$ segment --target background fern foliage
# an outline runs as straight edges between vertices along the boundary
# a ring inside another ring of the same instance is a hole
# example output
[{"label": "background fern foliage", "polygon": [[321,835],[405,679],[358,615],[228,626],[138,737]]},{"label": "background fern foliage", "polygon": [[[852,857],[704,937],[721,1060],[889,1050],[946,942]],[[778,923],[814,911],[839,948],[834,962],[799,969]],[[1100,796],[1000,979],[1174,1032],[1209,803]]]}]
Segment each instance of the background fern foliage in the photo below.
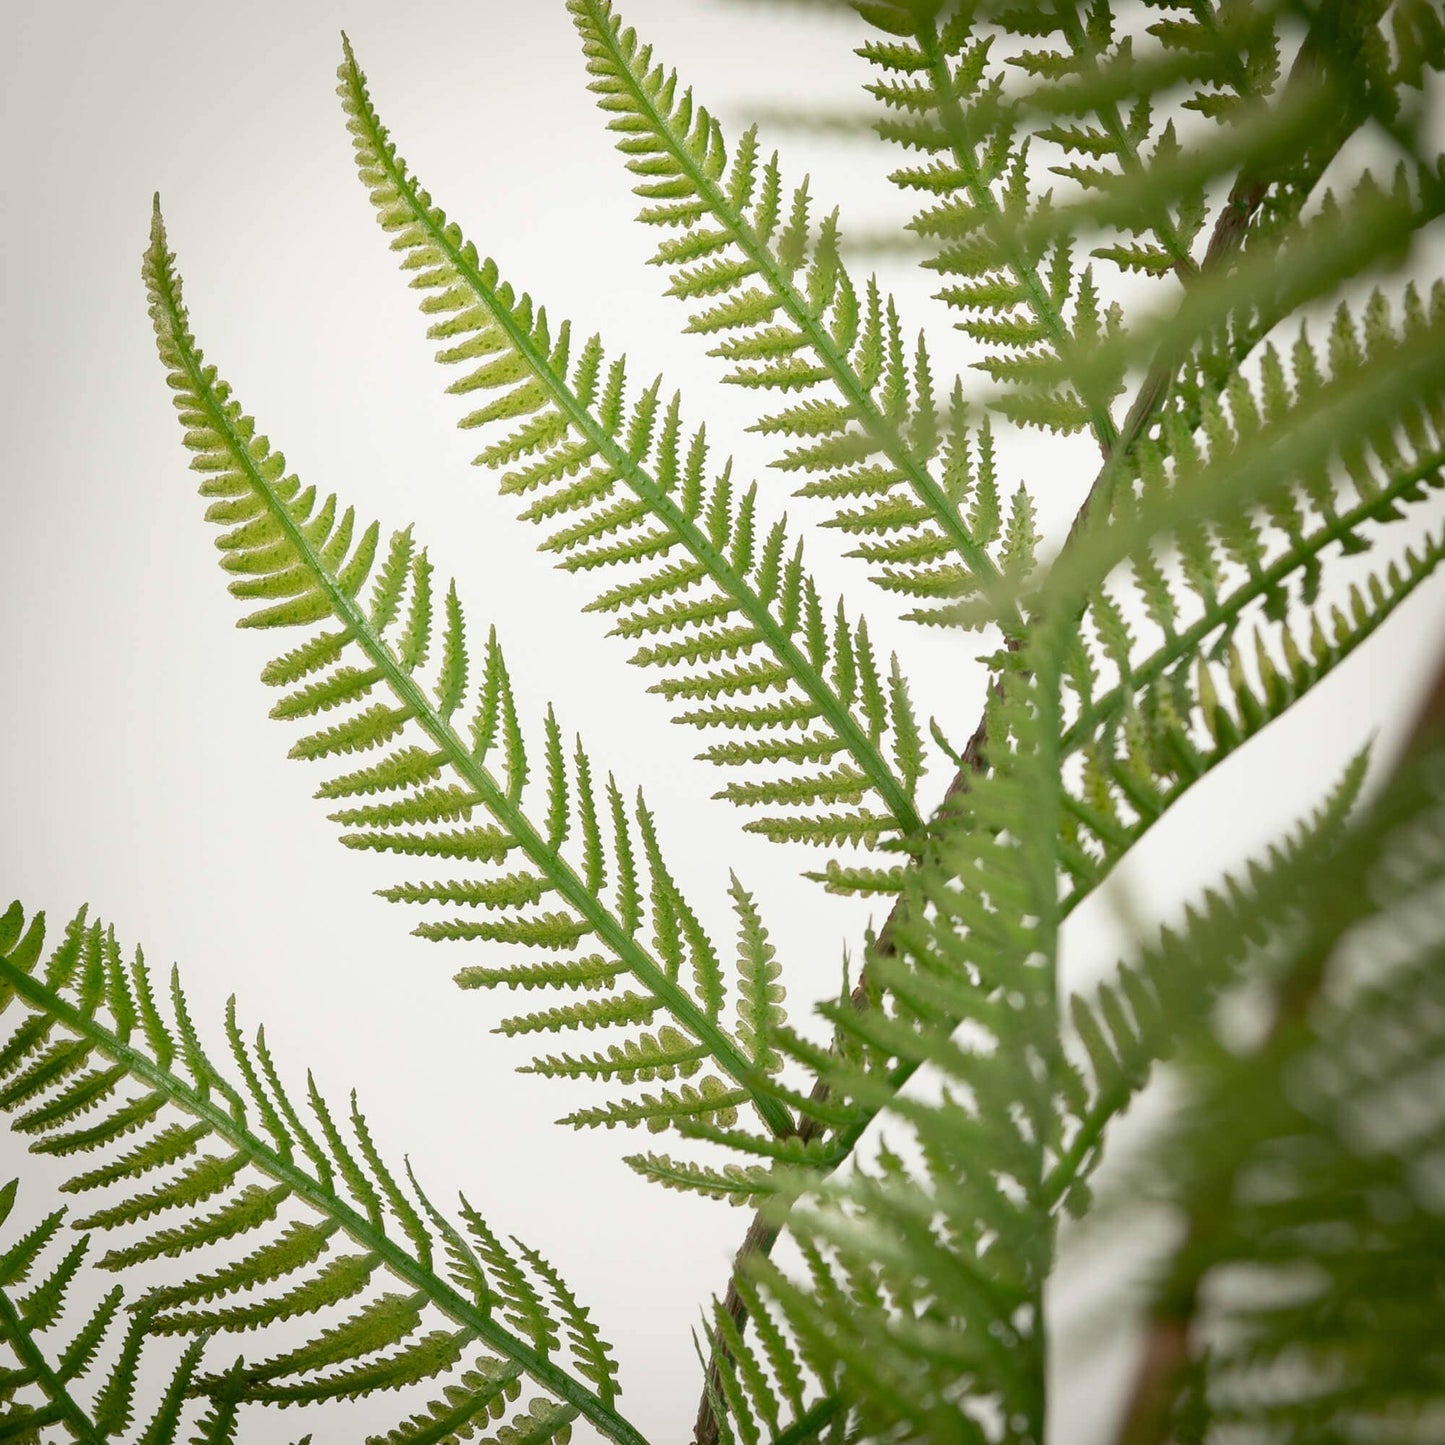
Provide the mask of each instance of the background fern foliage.
[{"label": "background fern foliage", "polygon": [[[324,450],[293,468],[260,413],[299,414],[274,388],[251,412],[228,381],[226,310],[250,311],[277,366],[305,339],[284,305],[189,263],[187,189],[225,174],[164,93],[182,216],[173,236],[156,198],[141,266],[151,334],[229,595],[294,763],[265,784],[314,794],[257,806],[267,833],[205,899],[207,960],[159,969],[84,906],[58,927],[27,897],[0,914],[0,1101],[16,1178],[0,1192],[0,1439],[155,1444],[364,1439],[377,1445],[692,1438],[696,1444],[1437,1441],[1445,1431],[1445,879],[1445,658],[1428,604],[1445,551],[1445,278],[1439,274],[1445,21],[1431,0],[853,0],[770,21],[736,5],[714,15],[788,74],[825,43],[857,63],[863,90],[827,112],[805,95],[739,125],[607,0],[560,0],[551,19],[581,45],[576,76],[638,211],[636,269],[681,310],[622,294],[580,211],[562,238],[572,275],[530,274],[515,179],[544,173],[514,112],[469,129],[464,153],[521,170],[426,181],[365,15],[337,40],[337,120],[405,305],[390,313],[339,283],[344,240],[318,225],[298,241],[311,287],[375,337],[314,380],[348,391]],[[465,449],[394,484],[361,455],[385,400],[362,375],[377,351],[439,360],[436,392]],[[209,777],[245,751],[241,705],[188,681],[181,695]],[[292,978],[272,1035],[249,1021],[248,927],[274,927]],[[177,522],[175,544],[125,561],[180,618],[201,532]],[[265,209],[227,179],[214,202],[230,254],[271,245]],[[307,1048],[362,1021],[366,1109]],[[85,820],[15,805],[26,848],[87,832]],[[662,1300],[672,1258],[703,1280],[674,1339]],[[1334,740],[1273,780],[1281,759],[1335,712]],[[356,969],[348,928],[385,940],[384,973]],[[1374,739],[1341,706],[1412,660],[1373,700]],[[355,855],[332,885],[318,849],[323,825]],[[179,516],[179,492],[150,480],[136,511]],[[671,314],[685,387],[655,376]],[[415,526],[430,487],[466,522]],[[454,128],[477,98],[426,90]],[[517,72],[522,115],[545,113],[536,78]],[[433,87],[462,52],[425,47]],[[494,1060],[549,1082],[497,1085]],[[516,562],[525,535],[555,573]],[[576,603],[576,637],[545,618]]]}]

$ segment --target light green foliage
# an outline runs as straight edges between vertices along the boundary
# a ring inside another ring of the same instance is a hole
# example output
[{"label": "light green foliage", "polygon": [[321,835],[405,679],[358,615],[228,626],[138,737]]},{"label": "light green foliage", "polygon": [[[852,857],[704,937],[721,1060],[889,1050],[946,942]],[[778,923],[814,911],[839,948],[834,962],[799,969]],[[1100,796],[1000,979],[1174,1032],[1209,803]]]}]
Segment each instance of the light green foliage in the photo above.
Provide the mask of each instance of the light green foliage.
[{"label": "light green foliage", "polygon": [[918,727],[904,683],[887,689],[865,624],[824,603],[782,521],[766,529],[756,516],[756,487],[734,484],[731,461],[710,478],[705,432],[683,425],[677,396],[664,403],[658,381],[629,400],[624,359],[608,360],[596,335],[575,349],[566,323],[552,332],[543,309],[513,291],[433,203],[400,159],[375,111],[348,42],[339,88],[352,130],[361,178],[429,316],[439,361],[471,367],[448,391],[493,394],[459,424],[499,434],[476,461],[501,470],[501,490],[527,500],[521,516],[549,531],[543,546],[569,571],[627,573],[627,581],[610,580],[592,608],[617,615],[616,633],[645,643],[631,660],[670,671],[654,688],[678,706],[679,720],[732,735],[702,755],[718,765],[785,764],[788,774],[729,784],[721,794],[749,807],[812,807],[808,816],[775,812],[749,825],[768,836],[820,844],[873,843],[881,833],[917,830],[913,793],[919,780]]},{"label": "light green foliage", "polygon": [[[92,1440],[128,1423],[136,1354],[148,1334],[190,1338],[169,1410],[198,1390],[212,1398],[215,1419],[205,1441],[230,1440],[242,1404],[318,1402],[438,1380],[445,1392],[426,1420],[405,1422],[382,1438],[392,1443],[452,1440],[505,1415],[527,1382],[546,1393],[520,1416],[539,1439],[565,1439],[570,1421],[583,1413],[621,1440],[639,1438],[614,1412],[616,1365],[588,1314],[545,1258],[520,1243],[505,1244],[464,1199],[460,1226],[439,1212],[408,1171],[405,1186],[377,1152],[355,1098],[341,1116],[308,1079],[305,1102],[298,1105],[272,1060],[263,1031],[247,1040],[231,1007],[225,1020],[229,1067],[216,1066],[203,1047],[174,971],[167,1006],[139,950],[127,961],[111,930],[78,914],[42,968],[45,923],[12,906],[0,921],[0,996],[13,1016],[0,1049],[0,1104],[33,1151],[68,1162],[64,1191],[85,1201],[78,1227],[99,1234],[126,1231],[97,1261],[107,1271],[128,1271],[160,1258],[186,1260],[186,1278],[141,1294],[118,1372],[97,1403]],[[86,1254],[87,1236],[29,1296],[0,1296],[5,1333],[29,1374],[68,1420],[78,1408],[61,1387],[84,1369],[121,1302],[118,1290],[69,1347],[58,1369],[45,1364],[33,1335],[54,1325],[69,1277]],[[4,1287],[19,1283],[62,1217],[57,1213],[0,1261]],[[202,1339],[253,1335],[242,1358],[195,1379]],[[268,1327],[342,1308],[299,1345],[268,1346]],[[177,1422],[157,1419],[144,1445],[171,1445]]]},{"label": "light green foliage", "polygon": [[[749,1104],[774,1132],[788,1132],[787,1111],[771,1096],[722,1016],[729,981],[717,948],[668,872],[646,804],[627,800],[610,776],[601,784],[581,741],[569,746],[550,713],[543,728],[539,770],[518,718],[506,665],[493,632],[473,669],[454,586],[439,608],[432,566],[406,530],[393,534],[383,553],[377,524],[360,528],[351,510],[302,486],[202,357],[190,331],[158,211],[146,264],[153,320],[212,521],[227,529],[218,543],[233,595],[258,604],[242,621],[247,627],[306,627],[311,635],[266,667],[264,681],[287,690],[272,715],[291,722],[345,709],[345,716],[299,738],[291,755],[308,761],[347,760],[319,787],[348,847],[426,858],[471,877],[403,883],[386,894],[397,901],[460,907],[469,911],[417,927],[422,937],[509,945],[531,951],[526,962],[465,967],[457,978],[464,987],[555,990],[587,997],[512,1015],[500,1027],[513,1035],[656,1025],[642,1058],[626,1046],[586,1058],[592,1075],[628,1085],[679,1073],[697,1080],[573,1115],[577,1124],[731,1122]],[[541,1073],[569,1073],[583,1060],[543,1056],[533,1066]],[[435,675],[426,672],[439,623],[443,635]],[[384,750],[380,760],[356,766],[357,755]],[[473,671],[472,704],[457,718]]]},{"label": "light green foliage", "polygon": [[[197,1370],[202,1346],[193,1340],[184,1351],[151,1418],[142,1425],[136,1419],[138,1370],[147,1342],[148,1320],[142,1312],[126,1322],[121,1289],[113,1289],[81,1319],[68,1314],[68,1295],[87,1253],[91,1237],[82,1235],[67,1247],[61,1229],[65,1210],[47,1216],[0,1252],[0,1335],[13,1357],[0,1374],[0,1436],[8,1440],[37,1440],[57,1426],[82,1445],[133,1440],[138,1445],[174,1445],[180,1438],[182,1408]],[[225,1445],[235,1439],[237,1411],[223,1402],[211,1407],[192,1445]],[[16,1204],[17,1184],[13,1180],[0,1191],[0,1224],[7,1222]],[[113,1364],[103,1369],[99,1360],[108,1340],[120,1340]]]},{"label": "light green foliage", "polygon": [[[429,196],[392,144],[348,40],[338,86],[361,178],[497,482],[563,569],[597,577],[593,598],[680,720],[701,729],[750,830],[824,850],[810,877],[879,906],[813,1029],[783,1011],[797,984],[749,883],[686,899],[651,811],[552,714],[524,720],[496,631],[476,628],[409,528],[390,534],[295,477],[195,343],[158,206],[143,269],[160,354],[243,626],[289,631],[264,676],[347,846],[415,861],[384,893],[460,957],[457,983],[521,999],[499,1030],[538,1041],[527,1072],[571,1082],[570,1125],[670,1135],[626,1162],[656,1184],[756,1211],[732,1275],[701,1319],[698,1445],[878,1441],[1043,1445],[1049,1422],[1050,1294],[1062,1231],[1180,1220],[1116,1314],[1144,1309],[1147,1341],[1119,1441],[1416,1442],[1439,1437],[1445,1370],[1440,1354],[1442,741],[1428,713],[1372,795],[1362,752],[1314,813],[1085,989],[1060,980],[1068,922],[1173,804],[1371,640],[1445,560],[1445,283],[1425,272],[1445,202],[1428,100],[1445,60],[1445,23],[1429,0],[1146,1],[856,0],[873,114],[952,330],[925,339],[878,280],[851,274],[842,218],[747,128],[734,137],[605,0],[567,0],[596,94],[687,324],[751,399],[775,467],[866,566],[882,595],[989,665],[983,717],[920,718],[907,669],[809,575],[799,530],[714,450],[681,401],[514,288]],[[197,1444],[240,1438],[246,1414],[427,1385],[430,1402],[389,1410],[379,1443],[564,1440],[574,1420],[629,1445],[614,1356],[561,1274],[533,1247],[502,1237],[464,1197],[452,1217],[384,1161],[358,1109],[287,1094],[264,1042],[225,1019],[226,1067],[214,1066],[174,977],[165,1003],[144,964],[82,913],[49,958],[18,904],[0,918],[0,1107],[33,1149],[66,1162],[86,1235],[67,1251],[55,1213],[0,1254],[0,1336],[18,1363],[0,1376],[0,1438],[131,1439],[136,1363],[169,1349],[170,1386],[134,1445],[169,1445],[190,1410]],[[1166,1065],[1189,1101],[1121,1181],[1100,1168],[1116,1120]],[[64,1337],[65,1295],[91,1268],[141,1275],[154,1260],[183,1260],[187,1274],[107,1302]],[[1078,466],[1062,480],[1013,476],[1016,441],[1030,427],[1074,439]],[[1066,487],[1077,518],[1066,536],[1040,536],[1045,487]],[[103,1337],[124,1336],[107,1383],[92,1382]],[[949,785],[927,770],[929,734],[958,770]]]}]

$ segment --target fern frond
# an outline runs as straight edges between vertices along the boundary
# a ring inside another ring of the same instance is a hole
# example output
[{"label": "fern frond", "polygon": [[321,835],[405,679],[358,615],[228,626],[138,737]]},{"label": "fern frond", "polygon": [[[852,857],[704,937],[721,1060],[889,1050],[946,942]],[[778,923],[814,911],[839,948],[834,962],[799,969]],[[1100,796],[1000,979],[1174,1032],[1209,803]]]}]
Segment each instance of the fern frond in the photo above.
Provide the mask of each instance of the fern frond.
[{"label": "fern frond", "polygon": [[[126,1326],[122,1290],[113,1289],[79,1320],[65,1321],[68,1294],[88,1250],[89,1235],[82,1235],[55,1260],[52,1246],[63,1212],[52,1216],[0,1255],[0,1345],[12,1355],[14,1363],[0,1372],[0,1439],[37,1442],[58,1428],[79,1445],[120,1445],[122,1439],[140,1445],[178,1445],[183,1409],[198,1367],[203,1340],[189,1343],[170,1373],[155,1412],[142,1427],[134,1421],[137,1376],[147,1321],[139,1315]],[[190,1437],[192,1445],[229,1445],[234,1440],[235,1412],[221,1407],[199,1423],[201,1434]],[[15,1205],[17,1182],[0,1187],[0,1225]],[[117,1355],[108,1371],[101,1370],[102,1355]]]},{"label": "fern frond", "polygon": [[[1125,1226],[1159,1205],[1185,1223],[1182,1242],[1150,1271],[1154,1319],[1177,1330],[1184,1300],[1188,1353],[1162,1401],[1202,1430],[1242,1439],[1401,1440],[1433,1434],[1445,1372],[1437,1326],[1444,1238],[1435,1179],[1444,1163],[1440,1069],[1445,1057],[1444,941],[1438,904],[1445,833],[1438,730],[1425,731],[1384,793],[1325,857],[1290,860],[1299,902],[1295,925],[1271,934],[1257,973],[1267,1025],[1255,1041],[1227,1046],[1207,1030],[1190,1048],[1186,1101],[1129,1180],[1130,1193],[1102,1203]],[[1201,938],[1203,965],[1260,937],[1258,920],[1248,914]],[[1216,1289],[1215,1280],[1249,1278],[1249,1291]]]},{"label": "fern frond", "polygon": [[[628,1028],[665,1015],[686,1042],[678,1062],[694,1062],[699,1047],[716,1070],[700,1086],[728,1090],[754,1106],[773,1133],[790,1132],[789,1112],[768,1091],[751,1055],[723,1018],[726,979],[716,949],[663,863],[650,813],[640,799],[630,810],[612,779],[602,794],[580,742],[568,767],[560,729],[550,717],[544,729],[545,777],[536,780],[503,657],[493,633],[473,674],[474,700],[465,723],[458,721],[469,663],[462,611],[451,588],[446,593],[439,674],[428,680],[435,618],[431,566],[406,530],[394,534],[382,558],[378,527],[360,528],[350,510],[301,486],[195,347],[158,210],[144,268],[158,341],[213,521],[229,529],[218,540],[234,594],[257,604],[242,626],[326,628],[266,670],[272,681],[305,694],[312,674],[344,675],[350,692],[345,716],[294,744],[291,755],[320,761],[399,745],[379,764],[331,777],[319,792],[338,803],[360,795],[369,801],[332,813],[349,847],[427,858],[469,875],[453,882],[414,882],[387,892],[399,900],[462,903],[469,912],[417,930],[438,939],[482,939],[531,950],[545,961],[515,969],[464,969],[460,981],[473,986],[525,985],[595,993],[503,1024],[508,1032]],[[651,1123],[671,1117],[669,1106],[632,1095],[617,1104],[616,1117]],[[571,958],[585,940],[600,953]],[[652,910],[651,938],[644,931],[644,904]]]},{"label": "fern frond", "polygon": [[[1175,270],[1187,282],[1198,270],[1191,250],[1206,216],[1203,186],[1176,193],[1160,176],[1182,152],[1172,117],[1160,126],[1159,110],[1193,111],[1223,126],[1242,126],[1271,94],[1279,78],[1281,15],[1272,3],[1248,7],[1163,3],[1150,7],[1170,13],[1146,27],[1156,46],[1139,46],[1144,37],[1126,32],[1120,17],[1097,5],[1058,4],[1050,13],[1031,15],[1015,7],[998,15],[999,31],[1029,45],[1007,63],[1037,83],[1017,97],[1021,110],[1042,110],[1048,121],[1032,133],[1058,153],[1054,173],[1073,180],[1082,192],[1132,193],[1140,198],[1133,214],[1121,214],[1121,240],[1095,250],[1125,269],[1157,274]],[[1183,98],[1165,93],[1182,82],[1189,88]]]},{"label": "fern frond", "polygon": [[476,1431],[501,1418],[520,1393],[522,1372],[515,1364],[482,1357],[444,1392],[444,1397],[383,1436],[373,1437],[373,1445],[447,1445],[471,1438]]},{"label": "fern frond", "polygon": [[941,585],[962,593],[995,592],[1000,563],[964,519],[956,472],[940,448],[946,429],[926,346],[908,341],[894,301],[873,282],[861,289],[842,266],[837,212],[827,215],[815,232],[808,187],[785,190],[777,156],[762,156],[754,127],[729,148],[718,122],[621,20],[609,0],[568,0],[598,97],[645,206],[639,218],[669,230],[653,259],[672,273],[671,293],[691,306],[690,330],[711,338],[733,384],[784,394],[787,402],[761,420],[755,429],[787,440],[779,467],[808,475],[797,494],[835,502],[830,524],[892,544],[890,554],[859,553],[876,564],[875,578],[888,588],[931,600]]},{"label": "fern frond", "polygon": [[922,155],[922,163],[895,171],[893,180],[930,198],[911,227],[937,244],[936,254],[926,263],[946,280],[941,297],[963,313],[956,326],[991,352],[977,365],[1009,388],[994,403],[1014,421],[1068,433],[1089,429],[1107,456],[1120,436],[1110,405],[1123,387],[1122,372],[1102,367],[1091,353],[1100,328],[1117,330],[1117,311],[1101,315],[1090,270],[1076,273],[1068,247],[1061,244],[1051,253],[1024,237],[1027,225],[1048,200],[1030,197],[1027,168],[1028,142],[1018,131],[1017,107],[1006,98],[1000,74],[989,75],[990,36],[975,32],[968,9],[943,21],[931,6],[871,5],[864,16],[887,36],[861,47],[880,77],[869,87],[889,112],[877,127],[882,136]]},{"label": "fern frond", "polygon": [[[410,1194],[384,1164],[353,1102],[349,1136],[312,1081],[306,1123],[271,1062],[262,1034],[249,1044],[231,1017],[227,1031],[229,1067],[212,1062],[190,1021],[178,977],[171,976],[172,1007],[163,1011],[142,956],[125,965],[110,933],[80,913],[43,971],[38,968],[45,926],[38,915],[26,929],[18,903],[3,916],[11,946],[0,958],[0,984],[24,1017],[7,1035],[21,1070],[56,1046],[24,1030],[30,1019],[46,1020],[48,1034],[76,1051],[82,1068],[102,1064],[113,1077],[93,1100],[102,1122],[81,1130],[62,1118],[45,1122],[31,1148],[55,1154],[113,1152],[121,1135],[135,1136],[127,1105],[137,1094],[161,1100],[119,1170],[75,1170],[66,1186],[75,1193],[109,1190],[114,1203],[91,1214],[84,1226],[100,1233],[144,1222],[143,1232],[101,1258],[101,1267],[118,1271],[158,1256],[186,1258],[190,1275],[140,1297],[137,1318],[162,1333],[216,1332],[234,1338],[256,1332],[256,1346],[241,1363],[194,1380],[194,1389],[215,1398],[217,1413],[246,1401],[288,1405],[362,1395],[436,1378],[463,1394],[473,1418],[491,1407],[490,1387],[526,1374],[568,1417],[581,1413],[609,1438],[640,1445],[640,1436],[615,1410],[616,1385],[610,1351],[553,1267],[525,1246],[505,1247],[464,1201],[467,1228],[486,1237],[480,1259],[413,1182]],[[57,1308],[63,1284],[32,1293],[23,1311],[37,1323]],[[276,1327],[305,1320],[311,1337],[267,1354]],[[184,1118],[190,1165],[173,1173],[175,1126]],[[489,1353],[454,1385],[451,1376],[473,1348]],[[214,1207],[205,1215],[191,1212],[201,1179]],[[525,1296],[533,1305],[521,1319],[508,1303]],[[307,1217],[282,1225],[282,1203]],[[380,1293],[370,1288],[377,1274],[396,1287]],[[104,958],[105,968],[86,969],[86,957]]]},{"label": "fern frond", "polygon": [[[544,545],[569,572],[603,572],[609,580],[591,607],[616,616],[615,633],[641,643],[632,660],[665,673],[653,689],[674,704],[679,720],[776,742],[786,772],[769,769],[767,783],[732,784],[719,795],[768,812],[748,826],[765,835],[809,836],[785,825],[844,774],[855,781],[850,800],[869,823],[849,841],[870,841],[880,833],[913,835],[921,826],[913,799],[921,770],[911,701],[901,683],[876,710],[868,702],[879,682],[865,624],[824,603],[784,522],[765,527],[757,515],[755,490],[734,485],[730,461],[710,480],[705,432],[684,425],[677,396],[665,402],[656,384],[629,397],[624,359],[608,360],[597,336],[574,348],[569,326],[552,329],[542,309],[507,285],[424,192],[401,159],[378,116],[348,41],[339,85],[361,175],[393,249],[420,292],[440,361],[469,368],[450,391],[491,397],[460,424],[486,430],[489,440],[477,462],[502,469],[501,489],[525,502],[522,515],[546,531]],[[749,767],[760,759],[748,750],[713,749],[704,756],[720,765]],[[807,757],[786,754],[786,745],[806,728],[814,745]],[[701,696],[714,705],[705,716],[686,706]]]},{"label": "fern frond", "polygon": [[715,1409],[724,1441],[805,1442],[821,1438],[839,1438],[838,1429],[846,1415],[833,1391],[837,1377],[825,1368],[818,1378],[809,1379],[798,1349],[772,1303],[750,1276],[742,1275],[733,1284],[755,1340],[747,1339],[731,1313],[717,1304],[705,1326],[716,1366],[718,1405]]},{"label": "fern frond", "polygon": [[[1271,347],[1264,350],[1258,386],[1236,379],[1219,404],[1208,403],[1198,438],[1177,412],[1165,416],[1162,444],[1140,443],[1138,492],[1121,492],[1110,527],[1138,537],[1168,510],[1174,514],[1167,542],[1140,541],[1128,559],[1129,575],[1094,592],[1064,680],[1071,715],[1062,747],[1084,758],[1083,775],[1071,791],[1072,907],[1188,786],[1283,713],[1371,636],[1442,562],[1442,537],[1426,532],[1333,603],[1318,604],[1319,578],[1335,557],[1365,552],[1418,513],[1445,481],[1445,439],[1436,369],[1445,312],[1445,288],[1437,288],[1428,305],[1409,288],[1397,319],[1379,291],[1365,306],[1362,326],[1348,307],[1336,312],[1329,363],[1320,360],[1306,330],[1300,333],[1289,364]],[[1155,645],[1146,648],[1124,618],[1143,611]],[[1363,401],[1370,417],[1341,422],[1337,413]],[[1254,485],[1230,497],[1222,494],[1242,471]]]}]

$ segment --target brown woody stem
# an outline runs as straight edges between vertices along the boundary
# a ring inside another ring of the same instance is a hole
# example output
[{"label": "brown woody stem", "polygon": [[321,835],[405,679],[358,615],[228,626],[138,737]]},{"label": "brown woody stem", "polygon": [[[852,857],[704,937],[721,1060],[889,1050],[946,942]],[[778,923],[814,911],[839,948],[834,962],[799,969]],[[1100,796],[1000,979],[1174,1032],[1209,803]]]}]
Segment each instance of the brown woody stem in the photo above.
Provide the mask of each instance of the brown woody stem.
[{"label": "brown woody stem", "polygon": [[[1120,468],[1154,419],[1167,396],[1183,354],[1177,344],[1161,347],[1152,361],[1113,446],[1104,449],[1104,459],[1072,523],[1060,555],[1075,546],[1093,512],[1102,504],[1106,509]],[[1130,1413],[1138,1406],[1138,1431],[1148,1431],[1167,1421],[1177,1395],[1179,1372],[1187,1361],[1193,1304],[1175,1296],[1172,1316],[1159,1318],[1150,1331]],[[1193,282],[1224,267],[1243,244],[1251,223],[1274,185],[1287,173],[1283,165],[1276,171],[1246,170],[1239,175],[1216,221],[1202,262],[1191,278]],[[1295,59],[1287,84],[1315,80],[1328,62],[1348,60],[1339,54],[1337,8],[1349,0],[1325,0]],[[741,1335],[749,1313],[736,1283],[751,1259],[768,1257],[782,1230],[760,1211],[753,1217],[735,1258],[722,1308]],[[707,1369],[706,1382],[694,1425],[694,1445],[718,1445],[720,1427],[714,1403],[721,1399],[720,1374],[730,1356],[727,1346],[717,1338]],[[934,815],[935,822],[986,767],[987,713],[978,723],[959,759],[960,765]],[[1331,133],[1317,142],[1310,169],[1315,180],[1360,120],[1363,107],[1351,106]],[[877,934],[872,953],[886,957],[894,952],[893,938],[906,901],[897,899]],[[860,1010],[868,1007],[867,972],[861,972],[850,1001]],[[1120,1435],[1118,1445],[1158,1445],[1158,1433]],[[816,1137],[824,1127],[812,1116],[801,1119],[798,1134],[805,1142]],[[821,1079],[811,1093],[814,1101],[825,1102],[830,1091]]]}]

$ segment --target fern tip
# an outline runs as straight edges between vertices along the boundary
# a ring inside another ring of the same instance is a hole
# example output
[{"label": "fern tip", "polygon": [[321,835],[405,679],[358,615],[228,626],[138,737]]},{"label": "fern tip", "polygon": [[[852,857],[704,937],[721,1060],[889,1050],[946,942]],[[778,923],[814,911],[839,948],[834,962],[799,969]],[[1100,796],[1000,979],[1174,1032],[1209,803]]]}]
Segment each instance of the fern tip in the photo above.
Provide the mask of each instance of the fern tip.
[{"label": "fern tip", "polygon": [[167,249],[167,232],[161,204],[160,193],[157,189],[153,194],[149,245],[147,255],[150,260],[164,256]]}]

